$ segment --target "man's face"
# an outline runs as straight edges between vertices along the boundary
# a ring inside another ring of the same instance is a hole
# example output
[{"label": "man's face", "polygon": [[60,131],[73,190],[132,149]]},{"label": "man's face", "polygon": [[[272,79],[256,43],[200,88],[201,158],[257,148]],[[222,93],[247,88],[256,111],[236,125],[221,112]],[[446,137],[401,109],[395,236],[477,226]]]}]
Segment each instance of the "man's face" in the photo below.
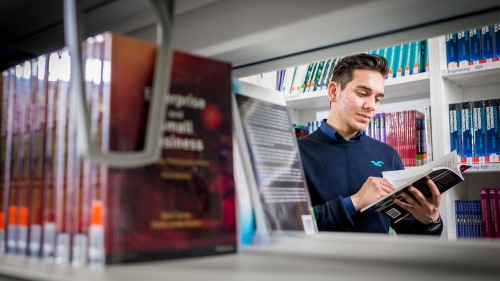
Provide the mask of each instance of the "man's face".
[{"label": "man's face", "polygon": [[336,83],[335,91],[336,95],[334,103],[331,105],[334,107],[333,116],[334,125],[337,130],[346,137],[351,137],[361,131],[365,130],[371,119],[377,111],[381,101],[384,96],[384,78],[379,72],[368,70],[354,70],[353,75],[353,80],[346,85],[345,89],[341,90],[340,84]]}]

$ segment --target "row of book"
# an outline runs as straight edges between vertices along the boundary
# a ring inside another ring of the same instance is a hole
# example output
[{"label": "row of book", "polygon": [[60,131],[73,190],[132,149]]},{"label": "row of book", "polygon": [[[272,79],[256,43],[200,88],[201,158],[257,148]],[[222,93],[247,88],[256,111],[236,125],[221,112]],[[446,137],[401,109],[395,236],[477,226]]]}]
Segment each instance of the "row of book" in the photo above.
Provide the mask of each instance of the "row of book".
[{"label": "row of book", "polygon": [[[425,108],[425,114],[415,110],[402,111],[387,113],[379,113],[374,116],[365,131],[366,135],[392,146],[399,154],[403,162],[406,167],[423,165],[432,162],[431,126],[430,117],[430,106]],[[319,128],[321,121],[308,122],[308,132],[311,133]]]},{"label": "row of book", "polygon": [[424,40],[422,41],[416,41],[379,49],[369,51],[368,54],[377,54],[386,58],[389,68],[389,75],[385,78],[389,79],[416,74],[423,72],[428,72],[429,68],[428,40]]},{"label": "row of book", "polygon": [[457,238],[487,238],[500,239],[500,188],[480,188],[480,200],[456,200],[455,202],[456,230]]},{"label": "row of book", "polygon": [[500,113],[500,99],[492,99],[490,100],[483,100],[450,104],[449,109],[450,145],[451,151],[456,150],[464,163],[479,163],[498,162],[500,153],[500,135],[499,131]]},{"label": "row of book", "polygon": [[[287,95],[319,91],[325,90],[332,78],[334,68],[336,64],[342,58],[333,58],[329,59],[280,70],[242,78],[240,80],[280,91]],[[374,50],[370,50],[368,54],[377,54],[385,57],[388,63],[389,73],[385,79],[390,79],[428,71],[429,66],[428,45],[427,39],[423,41],[416,41]]]},{"label": "row of book", "polygon": [[[76,110],[69,84],[71,58],[65,49],[25,62],[3,72],[0,175],[0,250],[9,254],[32,256],[62,264],[101,266],[105,264],[230,253],[236,252],[236,211],[232,153],[231,80],[231,64],[177,52],[173,54],[172,76],[165,120],[162,121],[162,156],[156,164],[133,168],[115,168],[97,164],[81,158],[77,150],[78,131],[74,114]],[[83,55],[86,95],[90,111],[92,138],[98,147],[106,151],[136,151],[142,149],[147,119],[156,52],[156,46],[146,42],[110,33],[106,33],[88,39],[83,46]]]},{"label": "row of book", "polygon": [[376,114],[368,126],[366,130],[367,135],[391,146],[398,152],[405,167],[415,166],[419,166],[432,162],[432,155],[430,121],[430,107],[426,107],[426,114],[422,113],[416,110],[411,110],[388,113],[380,113]]},{"label": "row of book", "polygon": [[484,26],[447,34],[445,35],[446,55],[446,60],[448,69],[452,69],[465,66],[485,63],[500,60],[500,23],[497,24]]}]

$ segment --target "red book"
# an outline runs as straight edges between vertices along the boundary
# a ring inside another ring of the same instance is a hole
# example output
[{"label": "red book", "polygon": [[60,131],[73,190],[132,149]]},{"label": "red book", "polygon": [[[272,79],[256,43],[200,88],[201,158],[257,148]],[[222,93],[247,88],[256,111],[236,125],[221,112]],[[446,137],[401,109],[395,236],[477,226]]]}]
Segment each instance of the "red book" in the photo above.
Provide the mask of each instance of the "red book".
[{"label": "red book", "polygon": [[58,80],[59,58],[58,53],[51,53],[48,58],[48,65],[47,104],[45,136],[44,168],[43,207],[43,233],[42,254],[44,258],[50,260],[54,258],[55,248],[55,237],[56,233],[55,218],[55,201],[56,171],[57,165],[56,150],[58,110]]},{"label": "red book", "polygon": [[31,182],[30,203],[29,208],[31,212],[29,223],[29,246],[28,244],[29,255],[38,257],[41,256],[43,212],[43,201],[44,163],[46,119],[46,111],[48,67],[48,56],[44,55],[39,57],[37,61],[37,72],[34,80],[36,81],[36,90],[33,96],[32,112],[33,114],[30,122],[34,125],[31,127],[30,158],[31,159],[30,166]]},{"label": "red book", "polygon": [[482,229],[483,237],[487,238],[491,238],[492,237],[491,230],[490,209],[489,194],[489,190],[486,188],[481,188],[480,191],[481,216],[481,225]]},{"label": "red book", "polygon": [[490,188],[489,191],[490,210],[491,226],[491,237],[496,238],[500,238],[500,223],[499,202],[498,204],[499,199],[497,193],[497,189]]},{"label": "red book", "polygon": [[[161,130],[165,133],[161,142],[163,147],[162,157],[157,164],[144,167],[126,169],[110,168],[101,170],[100,183],[94,186],[89,235],[90,247],[90,259],[92,263],[99,263],[99,234],[104,234],[104,263],[115,263],[231,253],[236,251],[235,199],[232,161],[231,64],[177,52],[173,55],[172,78],[166,120]],[[126,151],[142,149],[148,108],[147,91],[151,87],[157,46],[137,40],[113,34],[107,32],[104,36],[103,93],[102,148],[111,150]]]}]

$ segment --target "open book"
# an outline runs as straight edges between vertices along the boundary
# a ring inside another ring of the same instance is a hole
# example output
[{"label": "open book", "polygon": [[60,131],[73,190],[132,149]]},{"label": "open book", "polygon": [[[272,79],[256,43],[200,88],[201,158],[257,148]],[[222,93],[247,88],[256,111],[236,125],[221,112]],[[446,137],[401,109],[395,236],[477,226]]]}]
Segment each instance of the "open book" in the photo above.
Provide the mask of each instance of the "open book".
[{"label": "open book", "polygon": [[397,188],[390,193],[362,209],[361,212],[372,210],[384,213],[391,218],[394,223],[398,222],[409,215],[409,212],[395,204],[392,200],[397,199],[406,202],[400,194],[404,192],[413,197],[412,193],[408,191],[408,187],[412,186],[416,188],[427,198],[431,197],[431,191],[427,184],[428,179],[433,180],[440,192],[443,193],[457,184],[464,180],[462,173],[471,166],[464,164],[459,164],[457,160],[458,159],[456,151],[454,151],[426,165],[404,170],[383,172],[383,177],[389,180]]}]

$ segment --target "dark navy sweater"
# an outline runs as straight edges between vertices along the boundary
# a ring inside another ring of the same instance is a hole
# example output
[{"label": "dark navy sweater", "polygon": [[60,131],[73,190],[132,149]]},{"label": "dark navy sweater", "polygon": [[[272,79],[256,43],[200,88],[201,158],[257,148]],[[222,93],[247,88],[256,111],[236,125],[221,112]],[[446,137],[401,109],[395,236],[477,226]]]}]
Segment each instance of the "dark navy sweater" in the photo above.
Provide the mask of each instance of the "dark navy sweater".
[{"label": "dark navy sweater", "polygon": [[[390,224],[390,219],[383,214],[375,211],[355,212],[349,197],[357,192],[369,176],[382,177],[382,171],[387,171],[405,169],[397,152],[390,146],[365,135],[360,135],[347,141],[337,133],[324,122],[322,122],[322,127],[311,134],[298,140],[301,158],[319,230],[326,231],[337,231],[383,233],[388,233],[390,225],[399,234],[427,234],[440,235],[442,231],[442,226],[432,233],[427,231],[427,227],[411,216],[395,224]],[[327,136],[328,129],[334,136]]]}]

